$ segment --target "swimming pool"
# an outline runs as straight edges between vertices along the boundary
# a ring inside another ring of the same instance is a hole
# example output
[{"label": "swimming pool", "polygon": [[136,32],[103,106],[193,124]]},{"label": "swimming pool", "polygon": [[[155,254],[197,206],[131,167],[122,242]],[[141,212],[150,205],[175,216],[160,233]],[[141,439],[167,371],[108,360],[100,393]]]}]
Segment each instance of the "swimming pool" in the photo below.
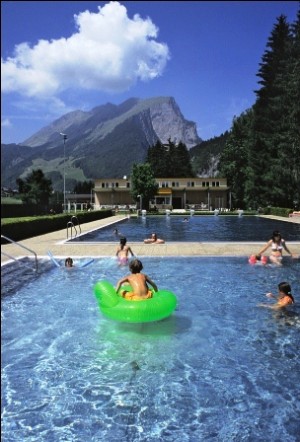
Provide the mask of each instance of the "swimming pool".
[{"label": "swimming pool", "polygon": [[175,291],[180,305],[171,317],[159,322],[144,324],[126,324],[110,321],[101,315],[91,288],[97,280],[106,279],[114,283],[128,272],[127,268],[117,266],[114,259],[100,259],[84,269],[59,269],[48,264],[43,273],[30,279],[11,296],[5,296],[2,302],[2,433],[5,442],[79,441],[164,442],[234,441],[291,442],[299,441],[299,373],[300,369],[299,354],[299,306],[295,305],[290,311],[275,313],[268,309],[257,308],[257,303],[266,301],[265,291],[276,291],[278,281],[289,280],[297,302],[300,298],[299,262],[291,261],[279,268],[250,266],[245,258],[143,258],[144,270],[160,287]]},{"label": "swimming pool", "polygon": [[[262,218],[254,216],[227,216],[220,216],[150,216],[125,219],[117,223],[95,230],[72,239],[72,241],[95,242],[110,242],[119,241],[120,236],[125,236],[129,242],[139,242],[150,237],[152,232],[156,232],[159,238],[163,238],[167,242],[173,241],[180,242],[202,242],[229,241],[233,242],[250,241],[267,241],[271,237],[273,230],[279,230],[286,241],[300,241],[300,224],[286,222]],[[117,227],[119,234],[117,235],[112,232]],[[186,217],[187,222],[183,221]]]}]

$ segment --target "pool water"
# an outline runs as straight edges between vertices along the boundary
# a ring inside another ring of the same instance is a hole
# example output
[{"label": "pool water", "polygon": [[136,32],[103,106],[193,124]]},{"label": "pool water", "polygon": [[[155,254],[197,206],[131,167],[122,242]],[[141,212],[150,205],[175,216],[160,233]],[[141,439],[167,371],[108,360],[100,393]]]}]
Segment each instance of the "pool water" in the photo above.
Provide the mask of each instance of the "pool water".
[{"label": "pool water", "polygon": [[[300,224],[286,222],[262,218],[254,216],[229,216],[224,216],[149,216],[134,218],[130,218],[90,232],[77,237],[71,241],[97,242],[100,241],[106,242],[119,241],[120,236],[125,236],[129,242],[136,241],[140,242],[151,236],[151,233],[156,232],[158,236],[166,241],[195,242],[234,241],[240,242],[247,241],[268,241],[274,230],[279,230],[286,241],[300,241]],[[118,230],[118,236],[113,232],[116,227]],[[188,221],[184,221],[185,217]]]},{"label": "pool water", "polygon": [[58,269],[52,266],[20,288],[14,295],[4,297],[2,301],[2,433],[5,442],[83,441],[170,442],[228,441],[299,442],[300,426],[299,378],[300,310],[297,304],[288,310],[279,312],[257,307],[258,302],[272,302],[263,295],[268,291],[276,292],[278,283],[285,280],[291,283],[296,301],[300,302],[300,261],[288,261],[281,267],[250,266],[245,258],[200,258],[143,258],[144,270],[160,287],[172,290],[178,297],[178,307],[172,316],[162,321],[145,324],[127,324],[115,322],[103,317],[97,305],[92,288],[98,280],[106,279],[114,283],[128,272],[127,268],[117,266],[113,258],[100,259],[84,269]]}]

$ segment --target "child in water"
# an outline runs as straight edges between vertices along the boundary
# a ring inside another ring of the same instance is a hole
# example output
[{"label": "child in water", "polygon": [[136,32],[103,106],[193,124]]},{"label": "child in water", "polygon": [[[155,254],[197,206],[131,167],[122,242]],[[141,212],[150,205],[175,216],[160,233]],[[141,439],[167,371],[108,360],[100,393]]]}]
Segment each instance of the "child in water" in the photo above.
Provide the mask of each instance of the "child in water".
[{"label": "child in water", "polygon": [[65,267],[71,268],[72,266],[73,268],[73,259],[70,257],[69,257],[65,259]]},{"label": "child in water", "polygon": [[127,265],[128,263],[128,255],[130,252],[131,256],[135,256],[134,255],[131,249],[127,244],[126,246],[127,240],[124,236],[120,240],[120,244],[117,250],[116,255],[118,259],[119,265]]},{"label": "child in water", "polygon": [[295,257],[293,255],[288,248],[285,241],[282,237],[279,231],[274,231],[272,235],[272,237],[267,243],[259,252],[256,256],[261,256],[267,249],[271,247],[271,253],[269,258],[272,264],[281,265],[282,261],[283,249],[293,257]]},{"label": "child in water", "polygon": [[291,287],[289,283],[286,282],[282,282],[278,284],[278,295],[274,295],[270,292],[266,294],[267,297],[272,298],[277,298],[277,302],[276,303],[272,305],[266,304],[259,304],[259,306],[274,309],[279,309],[295,303],[293,296],[291,292]]},{"label": "child in water", "polygon": [[132,291],[126,289],[122,289],[121,296],[129,300],[143,300],[148,299],[152,297],[152,293],[147,284],[148,283],[152,286],[155,292],[159,291],[156,285],[147,275],[141,273],[143,266],[140,260],[134,259],[129,265],[130,271],[131,269],[131,274],[120,279],[117,284],[116,290],[117,294],[121,287],[125,283],[129,283],[131,287]]}]

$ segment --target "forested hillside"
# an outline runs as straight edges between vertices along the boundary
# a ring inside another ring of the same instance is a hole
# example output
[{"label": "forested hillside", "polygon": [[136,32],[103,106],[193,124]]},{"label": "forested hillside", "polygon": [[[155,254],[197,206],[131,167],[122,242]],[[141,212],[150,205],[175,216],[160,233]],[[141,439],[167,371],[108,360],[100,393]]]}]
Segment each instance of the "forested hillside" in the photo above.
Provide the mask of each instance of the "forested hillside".
[{"label": "forested hillside", "polygon": [[228,183],[231,188],[233,204],[238,207],[253,207],[265,206],[298,207],[300,200],[300,28],[299,11],[295,23],[289,24],[284,16],[280,16],[274,26],[270,36],[257,73],[260,87],[256,92],[256,102],[252,108],[235,119],[223,151],[220,157],[219,170],[221,175],[227,177]]},{"label": "forested hillside", "polygon": [[213,138],[203,142],[196,146],[190,149],[189,153],[190,153],[191,162],[194,173],[199,176],[206,177],[216,177],[219,173],[219,162],[221,153],[224,149],[227,140],[229,135],[228,130],[225,133]]}]

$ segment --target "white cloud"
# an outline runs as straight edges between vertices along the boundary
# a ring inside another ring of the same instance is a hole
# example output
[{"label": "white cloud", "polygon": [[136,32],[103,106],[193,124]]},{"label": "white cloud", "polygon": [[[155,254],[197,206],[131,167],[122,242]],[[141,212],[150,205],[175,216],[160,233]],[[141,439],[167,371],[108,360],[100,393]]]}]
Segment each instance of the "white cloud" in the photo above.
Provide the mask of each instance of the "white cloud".
[{"label": "white cloud", "polygon": [[1,87],[3,92],[17,92],[24,96],[48,99],[68,89],[76,88],[102,91],[107,92],[121,92],[127,90],[138,80],[147,81],[155,78],[161,75],[169,58],[169,50],[166,44],[157,42],[158,29],[149,18],[143,19],[138,15],[134,15],[133,19],[128,18],[126,8],[118,2],[113,1],[98,9],[97,13],[86,11],[74,16],[77,30],[70,38],[64,38],[49,41],[41,40],[31,48],[28,43],[22,43],[16,46],[14,56],[1,61],[2,83]]},{"label": "white cloud", "polygon": [[1,120],[1,127],[5,127],[7,128],[12,127],[12,123],[11,122],[8,118],[5,118]]}]

